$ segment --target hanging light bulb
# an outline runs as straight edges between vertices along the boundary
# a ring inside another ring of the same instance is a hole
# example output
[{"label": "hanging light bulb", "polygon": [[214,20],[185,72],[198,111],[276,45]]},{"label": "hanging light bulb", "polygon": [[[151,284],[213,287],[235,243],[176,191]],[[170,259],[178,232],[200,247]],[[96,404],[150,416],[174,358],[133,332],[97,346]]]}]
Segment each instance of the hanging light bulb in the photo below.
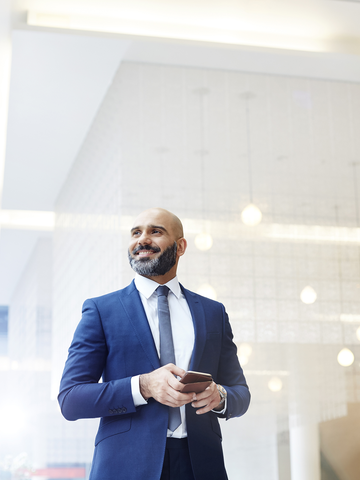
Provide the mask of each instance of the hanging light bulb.
[{"label": "hanging light bulb", "polygon": [[201,233],[195,236],[195,245],[199,250],[204,251],[208,250],[212,247],[213,243],[213,240],[211,235],[207,233]]},{"label": "hanging light bulb", "polygon": [[238,359],[241,366],[243,367],[248,364],[249,360],[250,359],[246,356],[243,356],[238,353]]},{"label": "hanging light bulb", "polygon": [[217,295],[215,290],[211,285],[207,284],[204,284],[200,286],[197,291],[198,294],[209,298],[213,300],[215,300],[217,299]]},{"label": "hanging light bulb", "polygon": [[249,91],[243,92],[240,96],[241,99],[245,101],[246,127],[246,132],[247,140],[246,144],[247,148],[248,172],[249,180],[249,192],[250,204],[245,207],[241,214],[241,217],[244,224],[250,226],[255,226],[260,223],[262,218],[262,214],[260,210],[257,206],[252,203],[253,193],[252,169],[252,165],[250,125],[250,116],[249,101],[256,97],[253,93]]},{"label": "hanging light bulb", "polygon": [[269,381],[268,384],[268,388],[273,392],[277,392],[281,390],[282,388],[282,382],[280,378],[276,377],[272,377]]},{"label": "hanging light bulb", "polygon": [[360,328],[359,326],[356,332],[357,339],[360,341]]},{"label": "hanging light bulb", "polygon": [[347,348],[343,348],[338,354],[337,359],[338,363],[342,366],[351,366],[354,361],[354,355],[352,351]]},{"label": "hanging light bulb", "polygon": [[251,203],[245,207],[241,214],[241,218],[244,224],[250,226],[254,226],[258,225],[261,221],[262,217],[262,213],[261,212],[257,206]]},{"label": "hanging light bulb", "polygon": [[252,346],[246,343],[241,343],[239,346],[238,350],[240,355],[246,356],[248,357],[251,355],[252,351]]},{"label": "hanging light bulb", "polygon": [[247,364],[249,360],[249,358],[252,352],[252,348],[249,344],[245,343],[241,343],[238,348],[238,356],[240,364],[243,366]]},{"label": "hanging light bulb", "polygon": [[303,303],[307,304],[311,304],[315,302],[317,298],[317,294],[315,290],[310,286],[306,286],[301,292],[300,297]]}]

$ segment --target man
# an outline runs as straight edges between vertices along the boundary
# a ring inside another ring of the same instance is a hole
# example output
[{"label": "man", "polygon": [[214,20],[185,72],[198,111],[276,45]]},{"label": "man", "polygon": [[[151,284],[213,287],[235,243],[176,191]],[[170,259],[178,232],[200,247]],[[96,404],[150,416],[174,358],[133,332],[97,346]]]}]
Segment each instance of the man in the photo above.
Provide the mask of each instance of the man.
[{"label": "man", "polygon": [[[132,229],[128,254],[131,267],[136,273],[135,279],[127,288],[84,302],[82,319],[77,328],[69,352],[60,387],[59,401],[63,415],[69,420],[102,417],[95,442],[95,449],[90,480],[227,480],[223,458],[218,417],[229,418],[245,414],[251,398],[237,356],[227,315],[222,304],[188,291],[179,284],[176,275],[179,259],[185,253],[187,245],[180,220],[170,212],[157,208],[148,210],[138,216]],[[183,393],[178,377],[182,377],[186,370],[211,373],[213,381],[209,387],[200,393]]]}]

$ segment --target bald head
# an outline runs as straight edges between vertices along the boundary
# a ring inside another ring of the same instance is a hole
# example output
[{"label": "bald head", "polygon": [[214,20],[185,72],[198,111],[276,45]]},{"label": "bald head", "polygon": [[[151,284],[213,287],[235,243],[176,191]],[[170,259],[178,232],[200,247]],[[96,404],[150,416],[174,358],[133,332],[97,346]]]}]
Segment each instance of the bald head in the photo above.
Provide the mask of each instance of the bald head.
[{"label": "bald head", "polygon": [[142,212],[134,221],[133,228],[135,228],[141,225],[164,227],[167,231],[173,235],[175,240],[182,238],[184,234],[182,224],[180,220],[177,216],[165,209],[159,208],[152,208]]},{"label": "bald head", "polygon": [[134,271],[140,275],[144,276],[153,280],[160,284],[164,284],[176,276],[177,267],[179,259],[186,251],[187,243],[183,235],[183,228],[180,219],[172,213],[162,208],[151,208],[138,215],[134,222],[131,234],[128,253],[130,264]]}]

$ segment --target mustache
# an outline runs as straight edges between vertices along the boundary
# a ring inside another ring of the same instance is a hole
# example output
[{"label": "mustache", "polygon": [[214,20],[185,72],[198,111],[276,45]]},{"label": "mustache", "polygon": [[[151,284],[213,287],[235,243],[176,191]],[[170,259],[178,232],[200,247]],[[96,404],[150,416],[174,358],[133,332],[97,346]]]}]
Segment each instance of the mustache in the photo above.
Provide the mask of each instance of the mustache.
[{"label": "mustache", "polygon": [[135,248],[132,252],[133,256],[134,255],[138,252],[142,250],[152,251],[153,253],[157,253],[161,251],[162,250],[158,247],[154,246],[145,246],[139,245],[139,246]]}]

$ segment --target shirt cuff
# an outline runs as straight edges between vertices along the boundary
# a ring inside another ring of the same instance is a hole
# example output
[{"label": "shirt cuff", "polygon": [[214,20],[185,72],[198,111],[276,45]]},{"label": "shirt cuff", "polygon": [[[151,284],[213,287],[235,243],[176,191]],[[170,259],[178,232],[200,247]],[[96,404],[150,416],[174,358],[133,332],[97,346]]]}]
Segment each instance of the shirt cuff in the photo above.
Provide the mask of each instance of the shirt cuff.
[{"label": "shirt cuff", "polygon": [[140,375],[136,375],[138,376],[131,377],[131,389],[134,405],[136,407],[138,406],[147,404],[147,402],[143,397],[140,392],[140,386],[139,379]]},{"label": "shirt cuff", "polygon": [[225,412],[227,408],[227,398],[225,398],[224,407],[221,411],[215,410],[213,410],[211,411],[217,414],[225,414]]}]

